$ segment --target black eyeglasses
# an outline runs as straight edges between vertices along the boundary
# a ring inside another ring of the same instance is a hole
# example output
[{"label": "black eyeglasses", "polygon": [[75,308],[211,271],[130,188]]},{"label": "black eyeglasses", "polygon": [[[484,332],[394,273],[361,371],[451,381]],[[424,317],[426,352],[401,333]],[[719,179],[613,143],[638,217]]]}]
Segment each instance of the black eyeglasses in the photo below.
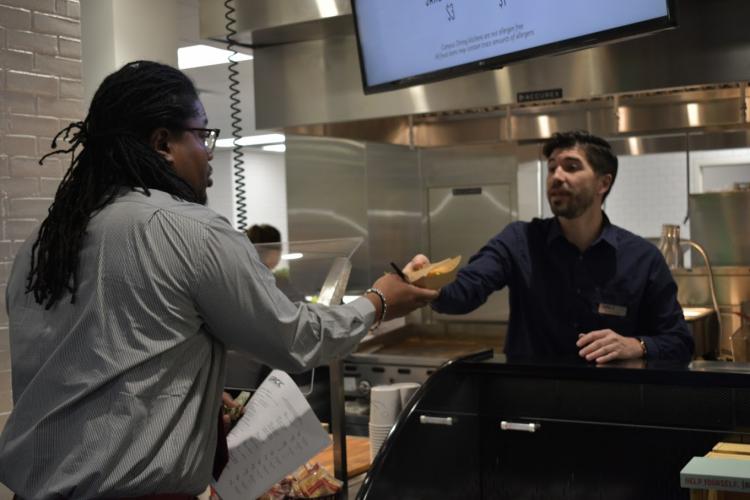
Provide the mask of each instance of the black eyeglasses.
[{"label": "black eyeglasses", "polygon": [[198,137],[202,140],[206,149],[210,153],[212,153],[216,144],[217,139],[220,133],[220,129],[196,128],[186,128],[182,130],[198,132]]}]

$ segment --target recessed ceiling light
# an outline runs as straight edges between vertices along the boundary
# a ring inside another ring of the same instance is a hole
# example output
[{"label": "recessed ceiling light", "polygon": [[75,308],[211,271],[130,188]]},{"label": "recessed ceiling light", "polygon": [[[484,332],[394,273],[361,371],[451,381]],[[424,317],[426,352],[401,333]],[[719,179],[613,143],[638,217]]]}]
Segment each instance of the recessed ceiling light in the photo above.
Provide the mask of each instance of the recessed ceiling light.
[{"label": "recessed ceiling light", "polygon": [[[270,144],[278,145],[285,142],[285,138],[284,134],[258,134],[260,135],[244,136],[237,140],[237,144],[240,146],[258,146]],[[216,147],[221,148],[229,148],[233,147],[234,138],[225,138],[217,140]]]},{"label": "recessed ceiling light", "polygon": [[252,60],[254,56],[238,52],[233,57],[231,51],[214,47],[207,45],[200,44],[196,45],[178,48],[178,69],[185,69],[221,64],[226,64],[230,62],[230,56],[232,56],[232,61],[240,62],[241,61]]},{"label": "recessed ceiling light", "polygon": [[285,152],[286,148],[285,144],[274,144],[270,145],[262,146],[261,150],[272,152],[277,152],[281,153]]}]

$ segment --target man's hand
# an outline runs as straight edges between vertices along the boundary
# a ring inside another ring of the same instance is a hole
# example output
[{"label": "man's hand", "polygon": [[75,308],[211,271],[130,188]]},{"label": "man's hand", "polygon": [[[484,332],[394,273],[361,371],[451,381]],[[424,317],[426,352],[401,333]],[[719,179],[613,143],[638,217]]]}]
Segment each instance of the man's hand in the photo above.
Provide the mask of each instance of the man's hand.
[{"label": "man's hand", "polygon": [[625,337],[618,334],[609,328],[604,330],[598,330],[580,335],[576,345],[580,348],[579,355],[589,361],[594,361],[599,364],[602,364],[617,359],[621,360],[642,358],[643,352],[639,339],[632,337]]},{"label": "man's hand", "polygon": [[[236,420],[244,411],[243,407],[240,411],[241,405],[235,401],[229,393],[223,391],[222,398],[222,418],[225,434],[227,434],[231,428],[233,420]],[[233,414],[238,416],[234,419],[232,418]]]},{"label": "man's hand", "polygon": [[[403,316],[416,309],[425,306],[438,297],[438,292],[433,290],[418,287],[405,282],[395,274],[386,274],[375,282],[373,287],[380,289],[386,298],[387,303],[386,320]],[[370,297],[376,307],[377,314],[381,313],[379,301]]]}]

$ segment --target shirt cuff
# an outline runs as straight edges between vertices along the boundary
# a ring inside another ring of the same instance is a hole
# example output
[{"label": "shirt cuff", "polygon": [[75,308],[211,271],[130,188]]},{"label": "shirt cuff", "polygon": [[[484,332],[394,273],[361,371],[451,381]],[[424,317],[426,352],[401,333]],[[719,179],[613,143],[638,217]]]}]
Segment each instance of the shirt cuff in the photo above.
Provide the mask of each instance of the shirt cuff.
[{"label": "shirt cuff", "polygon": [[640,340],[641,338],[646,346],[646,355],[644,359],[659,359],[659,349],[657,344],[652,337],[646,336],[640,336]]},{"label": "shirt cuff", "polygon": [[431,309],[437,312],[442,312],[441,309],[441,299],[443,295],[443,289],[442,287],[439,291],[438,297],[432,301],[431,301],[429,305],[430,305]]},{"label": "shirt cuff", "polygon": [[376,310],[374,306],[371,301],[363,296],[358,298],[352,302],[348,304],[350,306],[354,308],[360,316],[362,316],[367,327],[368,330],[375,321],[375,316]]}]

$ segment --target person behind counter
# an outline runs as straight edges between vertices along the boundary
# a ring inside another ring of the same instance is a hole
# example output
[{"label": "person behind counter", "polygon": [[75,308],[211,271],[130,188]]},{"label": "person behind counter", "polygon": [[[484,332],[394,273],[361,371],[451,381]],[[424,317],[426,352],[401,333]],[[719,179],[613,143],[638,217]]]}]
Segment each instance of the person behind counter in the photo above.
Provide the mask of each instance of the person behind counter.
[{"label": "person behind counter", "polygon": [[93,98],[85,120],[68,126],[62,133],[72,146],[52,153],[71,152],[73,160],[60,185],[46,219],[17,253],[7,287],[14,408],[0,437],[0,481],[24,499],[78,498],[191,498],[203,491],[211,479],[215,452],[220,457],[219,412],[227,348],[243,349],[270,366],[294,372],[323,363],[352,350],[375,322],[404,314],[433,299],[437,293],[408,285],[395,275],[381,276],[364,296],[347,305],[329,307],[291,302],[275,287],[273,277],[243,233],[233,229],[228,221],[205,206],[211,173],[210,161],[218,130],[207,128],[207,118],[193,83],[179,70],[157,63],[137,60],[105,78]]},{"label": "person behind counter", "polygon": [[289,278],[288,269],[276,269],[281,260],[282,250],[281,235],[278,229],[269,224],[255,224],[245,231],[245,233],[250,241],[255,245],[261,260],[273,273],[277,287],[292,301],[302,301],[306,299],[303,294],[293,286]]},{"label": "person behind counter", "polygon": [[[432,307],[438,312],[450,314],[468,313],[483,304],[492,292],[509,286],[511,311],[505,351],[509,357],[520,358],[563,356],[579,356],[598,363],[634,358],[690,360],[695,346],[676,297],[676,285],[662,256],[654,245],[610,222],[601,208],[617,176],[618,161],[607,141],[586,132],[555,133],[542,147],[547,163],[547,196],[554,218],[512,223],[485,245],[458,273],[454,282],[442,288]],[[430,262],[424,255],[417,255],[406,268],[415,271]]]},{"label": "person behind counter", "polygon": [[256,245],[264,245],[257,249],[262,262],[272,271],[277,267],[281,259],[281,235],[278,229],[269,224],[255,224],[245,231],[245,233],[250,241]]}]

